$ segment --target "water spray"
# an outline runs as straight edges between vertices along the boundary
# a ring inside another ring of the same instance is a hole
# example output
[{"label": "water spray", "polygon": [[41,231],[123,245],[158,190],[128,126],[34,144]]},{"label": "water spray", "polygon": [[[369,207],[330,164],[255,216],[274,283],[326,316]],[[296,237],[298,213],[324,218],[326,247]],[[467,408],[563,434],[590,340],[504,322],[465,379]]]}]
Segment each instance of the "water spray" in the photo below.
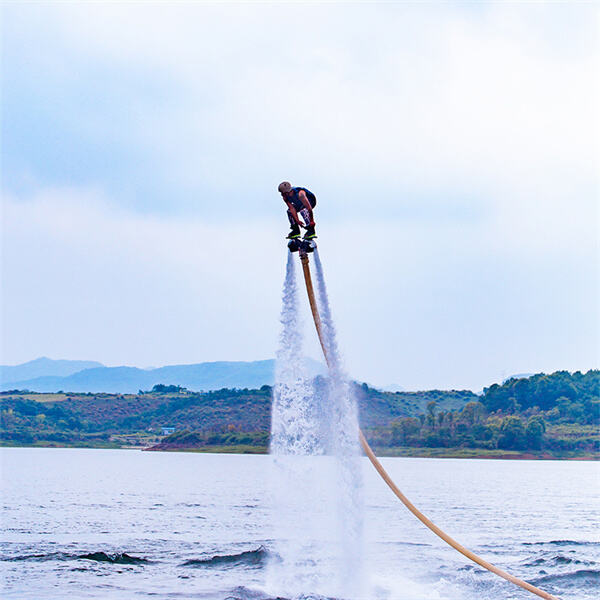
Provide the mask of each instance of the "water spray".
[{"label": "water spray", "polygon": [[[267,588],[277,596],[302,597],[308,591],[322,597],[364,598],[362,572],[362,484],[359,464],[361,451],[356,436],[351,434],[358,429],[357,412],[354,399],[348,394],[349,382],[339,367],[334,376],[314,381],[309,377],[303,358],[302,346],[303,342],[294,256],[289,252],[282,297],[281,330],[277,355],[271,429],[271,451],[274,473],[272,494],[274,503],[273,517],[278,534],[275,544],[275,558],[267,566]],[[331,321],[323,339],[338,364],[334,327]],[[325,289],[319,288],[319,300],[328,307]]]}]

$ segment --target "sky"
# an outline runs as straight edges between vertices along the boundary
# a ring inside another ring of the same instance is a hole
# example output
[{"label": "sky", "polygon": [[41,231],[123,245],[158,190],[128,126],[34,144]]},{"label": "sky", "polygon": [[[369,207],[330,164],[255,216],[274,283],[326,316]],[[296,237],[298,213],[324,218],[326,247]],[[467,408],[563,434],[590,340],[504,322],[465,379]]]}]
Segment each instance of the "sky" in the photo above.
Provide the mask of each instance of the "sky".
[{"label": "sky", "polygon": [[[315,192],[318,241],[345,366],[353,378],[380,386],[395,384],[407,389],[481,389],[514,374],[597,368],[600,364],[600,122],[600,11],[594,3],[7,3],[2,3],[2,364],[16,364],[39,357],[98,360],[108,365],[157,366],[219,360],[256,360],[276,355],[288,224],[277,186],[284,179]],[[304,326],[307,353],[318,359],[319,351],[307,312]]]}]

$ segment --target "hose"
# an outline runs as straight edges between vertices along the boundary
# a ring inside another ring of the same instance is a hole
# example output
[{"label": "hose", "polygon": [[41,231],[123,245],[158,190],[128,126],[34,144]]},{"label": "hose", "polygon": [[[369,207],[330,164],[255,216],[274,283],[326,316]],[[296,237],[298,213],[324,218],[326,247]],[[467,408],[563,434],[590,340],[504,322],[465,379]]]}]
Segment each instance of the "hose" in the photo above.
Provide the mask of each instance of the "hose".
[{"label": "hose", "polygon": [[[359,427],[359,440],[364,452],[376,470],[391,490],[408,509],[416,517],[435,534],[456,550],[472,561],[491,572],[520,587],[546,600],[559,600],[558,598],[506,572],[483,559],[460,544],[437,526],[426,516],[417,509],[395,484],[372,450]],[[331,369],[331,363],[327,352],[322,333],[321,319],[316,302],[309,263],[309,259],[307,253],[301,253],[301,262],[310,306],[317,333],[326,363]]]}]

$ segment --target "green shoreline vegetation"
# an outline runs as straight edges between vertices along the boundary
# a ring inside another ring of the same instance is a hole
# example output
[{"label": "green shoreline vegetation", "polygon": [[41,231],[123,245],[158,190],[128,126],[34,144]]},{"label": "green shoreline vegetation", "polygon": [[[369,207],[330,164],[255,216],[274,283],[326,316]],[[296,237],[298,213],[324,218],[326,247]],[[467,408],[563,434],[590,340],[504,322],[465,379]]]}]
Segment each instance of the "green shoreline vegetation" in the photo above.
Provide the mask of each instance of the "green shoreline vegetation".
[{"label": "green shoreline vegetation", "polygon": [[[481,396],[468,391],[383,392],[363,384],[353,384],[359,407],[361,426],[374,450],[381,456],[441,457],[448,458],[554,459],[600,460],[600,370],[591,370],[586,373],[561,371],[513,379],[485,388]],[[260,454],[268,451],[272,389],[266,385],[257,390],[224,389],[205,393],[193,392],[173,385],[156,385],[152,390],[136,394],[76,393],[61,392],[54,394],[14,390],[0,393],[0,446],[106,448],[141,448],[151,450]],[[322,386],[326,380],[318,377],[313,385]]]}]

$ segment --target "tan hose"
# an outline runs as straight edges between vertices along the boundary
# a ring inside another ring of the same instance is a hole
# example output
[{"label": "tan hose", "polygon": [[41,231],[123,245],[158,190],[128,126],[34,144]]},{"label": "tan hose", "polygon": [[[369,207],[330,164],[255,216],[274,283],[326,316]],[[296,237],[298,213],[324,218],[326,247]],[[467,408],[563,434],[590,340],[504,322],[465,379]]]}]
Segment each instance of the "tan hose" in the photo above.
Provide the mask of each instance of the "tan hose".
[{"label": "tan hose", "polygon": [[[404,505],[427,527],[445,542],[469,559],[495,574],[532,593],[547,600],[559,600],[558,598],[506,572],[481,558],[460,544],[434,524],[431,520],[418,510],[398,488],[375,455],[368,443],[361,430],[359,428],[359,438],[362,448],[372,464],[385,482]],[[307,254],[301,254],[301,260],[310,306],[318,336],[326,362],[331,367],[330,361],[327,353],[322,334],[321,320],[315,298],[308,258]]]}]

